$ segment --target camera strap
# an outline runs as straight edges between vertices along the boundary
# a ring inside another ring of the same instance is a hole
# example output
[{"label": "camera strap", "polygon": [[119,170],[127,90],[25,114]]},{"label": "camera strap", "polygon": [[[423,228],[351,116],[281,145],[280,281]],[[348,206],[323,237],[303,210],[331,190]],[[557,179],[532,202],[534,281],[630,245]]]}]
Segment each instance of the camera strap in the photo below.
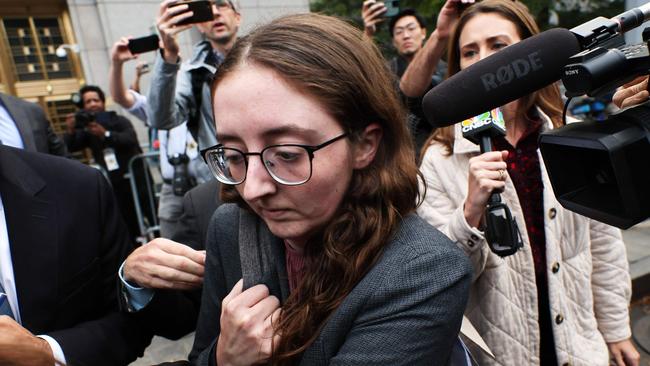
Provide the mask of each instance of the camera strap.
[{"label": "camera strap", "polygon": [[[175,154],[170,154],[170,130],[165,130],[166,146],[165,151],[168,162]],[[184,147],[182,155],[187,155],[187,136],[185,133],[183,137],[184,138],[183,147]]]}]

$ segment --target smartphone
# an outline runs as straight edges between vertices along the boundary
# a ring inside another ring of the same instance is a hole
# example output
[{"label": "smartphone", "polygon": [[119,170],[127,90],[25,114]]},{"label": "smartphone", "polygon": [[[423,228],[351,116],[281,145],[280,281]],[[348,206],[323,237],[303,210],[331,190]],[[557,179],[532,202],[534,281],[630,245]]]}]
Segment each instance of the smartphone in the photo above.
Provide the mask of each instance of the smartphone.
[{"label": "smartphone", "polygon": [[172,7],[184,4],[188,5],[188,11],[192,11],[193,15],[189,18],[183,20],[175,24],[178,25],[184,25],[191,24],[200,23],[208,21],[212,21],[214,17],[212,10],[212,2],[205,0],[194,0],[190,1],[180,1],[169,6]]},{"label": "smartphone", "polygon": [[152,35],[138,38],[130,39],[127,46],[129,50],[132,54],[138,54],[153,51],[159,49],[159,37],[154,34]]},{"label": "smartphone", "polygon": [[399,12],[400,11],[399,6],[399,0],[389,0],[384,2],[385,6],[387,10],[384,15],[386,17],[391,17],[396,16]]},{"label": "smartphone", "polygon": [[467,8],[471,5],[473,4],[471,3],[465,3],[458,1],[456,4],[457,9],[459,14],[463,12]]}]

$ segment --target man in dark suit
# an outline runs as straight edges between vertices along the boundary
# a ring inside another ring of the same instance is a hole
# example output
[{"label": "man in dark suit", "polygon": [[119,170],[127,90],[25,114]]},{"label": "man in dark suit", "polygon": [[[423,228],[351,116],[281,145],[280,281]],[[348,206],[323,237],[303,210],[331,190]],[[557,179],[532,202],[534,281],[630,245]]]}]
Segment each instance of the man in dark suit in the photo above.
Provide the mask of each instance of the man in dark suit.
[{"label": "man in dark suit", "polygon": [[142,317],[147,319],[155,334],[172,339],[177,339],[195,330],[200,307],[205,251],[205,239],[211,217],[220,204],[219,196],[220,184],[216,179],[204,183],[190,190],[183,198],[183,212],[179,222],[178,229],[169,240],[160,238],[138,248],[126,259],[121,276],[127,283],[122,283],[122,305],[131,312],[138,312]]},{"label": "man in dark suit", "polygon": [[14,141],[9,138],[1,139],[4,145],[22,148],[29,151],[34,151],[56,155],[65,156],[67,152],[66,146],[59,136],[55,134],[41,107],[36,104],[28,102],[22,100],[6,94],[0,93],[0,130],[9,131],[13,131]]},{"label": "man in dark suit", "polygon": [[100,172],[71,160],[0,146],[0,293],[0,311],[4,316],[0,316],[0,364],[52,365],[56,362],[72,365],[126,365],[141,354],[152,338],[136,324],[136,315],[119,312],[116,291],[118,267],[132,248],[125,226],[119,215],[109,185]]}]

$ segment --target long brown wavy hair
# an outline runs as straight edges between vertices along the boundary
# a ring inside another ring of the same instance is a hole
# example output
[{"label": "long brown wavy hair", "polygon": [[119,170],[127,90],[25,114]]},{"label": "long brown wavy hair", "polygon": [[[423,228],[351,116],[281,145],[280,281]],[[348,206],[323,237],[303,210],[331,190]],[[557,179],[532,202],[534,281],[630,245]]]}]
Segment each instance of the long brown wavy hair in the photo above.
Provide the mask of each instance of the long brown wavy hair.
[{"label": "long brown wavy hair", "polygon": [[[460,50],[459,39],[461,33],[468,21],[477,15],[490,13],[499,15],[510,21],[515,25],[519,35],[522,40],[539,33],[539,28],[526,6],[518,0],[484,0],[468,7],[461,15],[448,43],[448,78],[460,71]],[[517,115],[531,113],[535,106],[539,107],[551,120],[555,128],[562,126],[562,101],[558,87],[555,83],[519,99]],[[454,125],[437,129],[429,138],[423,146],[420,156],[423,156],[429,146],[435,141],[445,146],[449,155],[453,154],[453,147],[455,136]]]},{"label": "long brown wavy hair", "polygon": [[[418,199],[418,178],[420,174],[415,163],[413,145],[406,125],[407,115],[393,86],[393,79],[377,47],[352,25],[336,18],[314,14],[302,14],[282,17],[260,27],[238,40],[219,69],[213,85],[213,92],[227,75],[234,73],[245,64],[254,64],[273,70],[291,85],[307,95],[313,96],[351,135],[352,144],[357,142],[360,133],[371,123],[381,124],[383,135],[373,162],[366,169],[354,170],[351,183],[340,206],[330,222],[305,247],[305,269],[302,281],[282,306],[282,314],[274,329],[280,336],[270,361],[274,365],[294,364],[317,337],[328,318],[382,255],[384,248],[395,233],[404,215],[414,212]],[[222,191],[222,200],[246,204],[231,185]]]}]

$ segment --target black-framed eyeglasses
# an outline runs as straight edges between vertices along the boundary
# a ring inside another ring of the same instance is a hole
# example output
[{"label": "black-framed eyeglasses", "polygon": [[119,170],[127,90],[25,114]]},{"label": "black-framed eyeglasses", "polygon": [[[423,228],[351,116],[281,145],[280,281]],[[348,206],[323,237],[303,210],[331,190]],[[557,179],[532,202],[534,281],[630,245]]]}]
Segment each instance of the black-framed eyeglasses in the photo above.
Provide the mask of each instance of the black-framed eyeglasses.
[{"label": "black-framed eyeglasses", "polygon": [[234,148],[226,147],[221,144],[202,150],[201,155],[217,180],[224,184],[235,185],[241,184],[246,178],[248,167],[248,157],[258,155],[266,170],[275,181],[281,184],[291,186],[305,184],[312,176],[312,162],[315,152],[348,136],[348,133],[344,133],[318,145],[314,146],[297,144],[284,144],[267,146],[259,152],[243,152]]}]

